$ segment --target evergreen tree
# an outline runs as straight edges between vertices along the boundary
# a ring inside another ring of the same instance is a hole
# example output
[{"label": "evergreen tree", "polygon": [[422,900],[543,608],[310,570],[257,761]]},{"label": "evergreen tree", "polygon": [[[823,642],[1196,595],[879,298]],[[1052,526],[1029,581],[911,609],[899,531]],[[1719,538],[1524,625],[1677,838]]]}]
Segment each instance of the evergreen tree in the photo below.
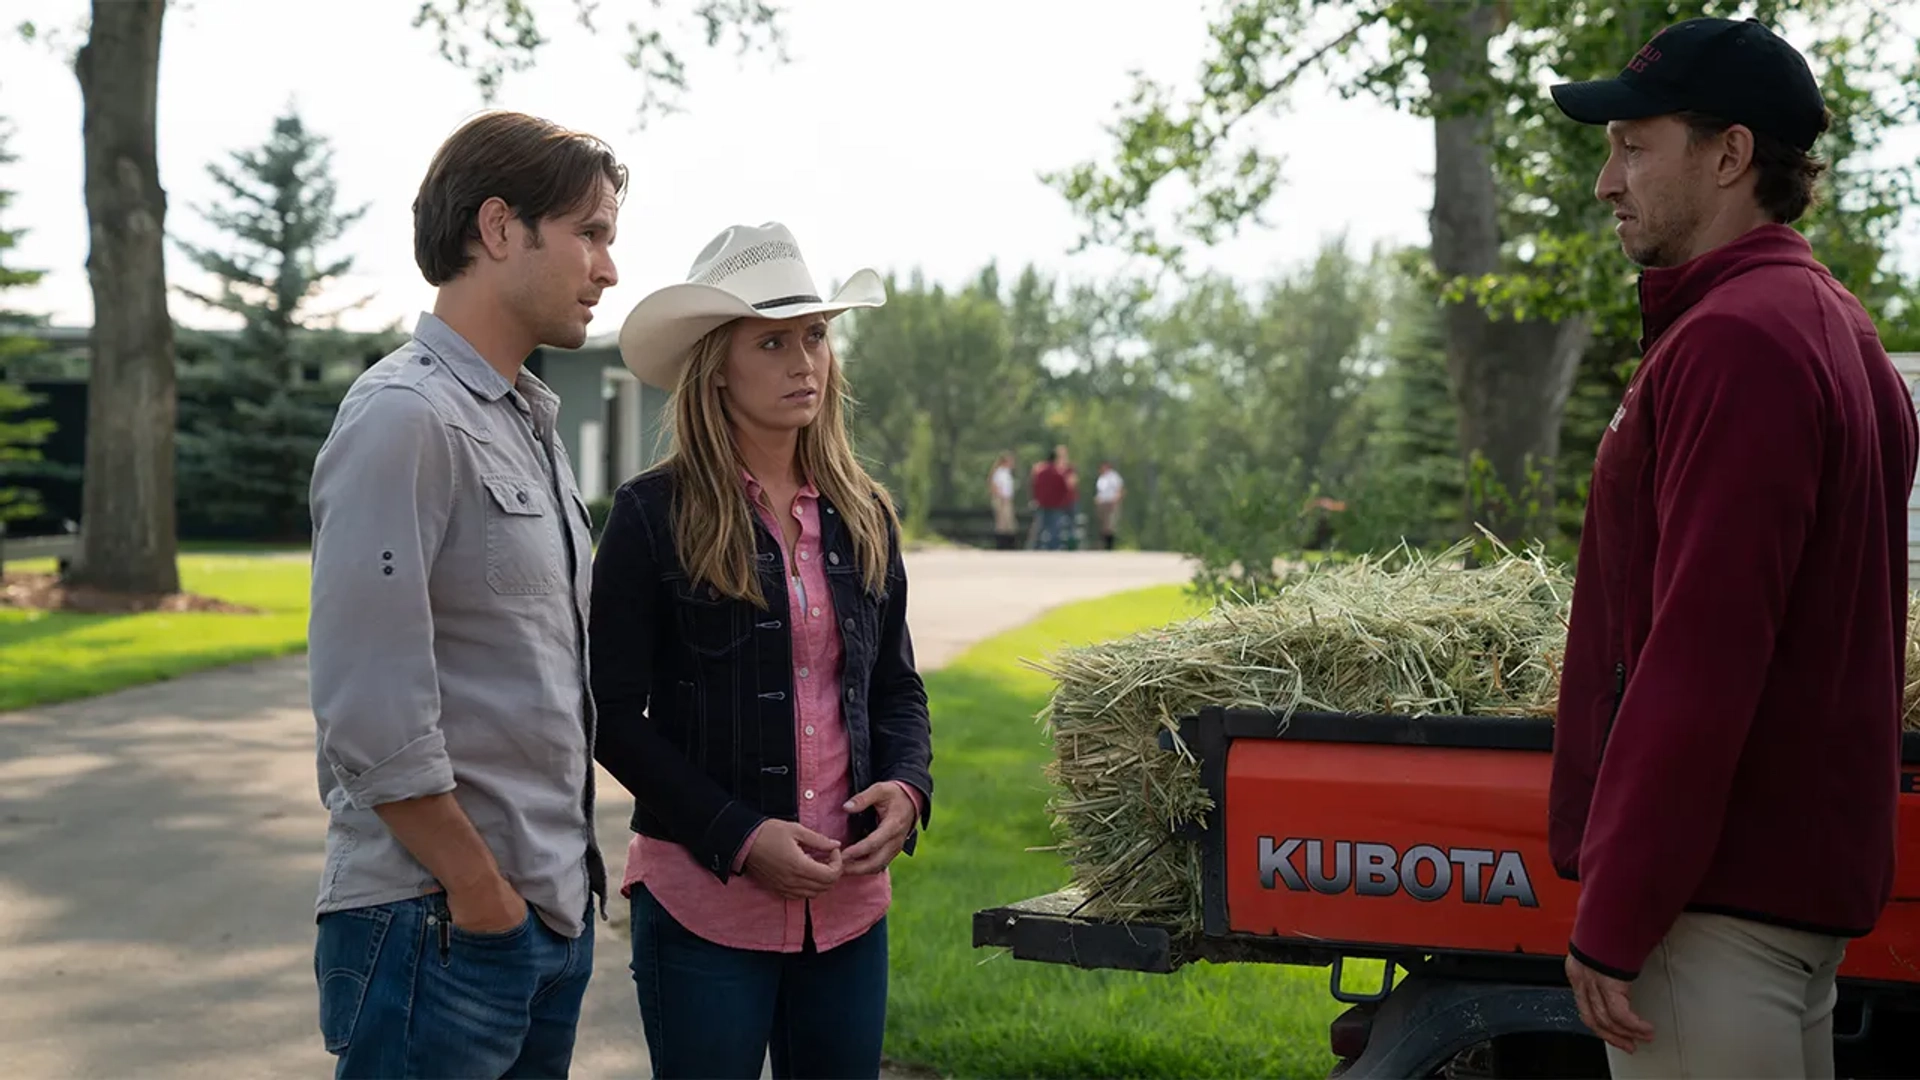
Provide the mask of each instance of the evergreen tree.
[{"label": "evergreen tree", "polygon": [[1447,546],[1467,533],[1462,511],[1465,481],[1459,450],[1457,413],[1447,365],[1443,306],[1431,283],[1416,271],[1422,251],[1401,252],[1388,299],[1389,327],[1385,336],[1383,370],[1367,391],[1372,422],[1365,457],[1357,482],[1344,492],[1347,507],[1338,522],[1338,544],[1345,550],[1383,552],[1405,542],[1421,547]]},{"label": "evergreen tree", "polygon": [[[32,474],[41,457],[38,448],[53,430],[50,421],[24,418],[19,414],[39,403],[37,398],[19,386],[0,379],[0,522],[31,517],[38,513],[41,505],[35,490],[8,486],[8,480]],[[35,340],[18,332],[40,320],[0,307],[0,375],[4,375],[8,360],[37,348]],[[41,279],[42,271],[9,269],[5,263],[10,251],[16,247],[24,231],[0,226],[0,290],[31,285]],[[6,151],[7,127],[0,123],[0,166],[17,160]],[[8,211],[13,192],[0,188],[0,216]]]},{"label": "evergreen tree", "polygon": [[[178,475],[183,532],[270,539],[298,539],[310,532],[307,499],[312,464],[352,374],[348,337],[329,327],[340,311],[316,317],[307,305],[328,283],[351,270],[351,256],[322,261],[322,256],[364,213],[366,208],[341,209],[327,139],[308,130],[290,108],[261,147],[231,154],[231,167],[210,164],[209,173],[228,198],[200,215],[230,238],[230,250],[178,244],[194,263],[220,280],[218,292],[179,291],[206,305],[238,316],[244,325],[236,336],[197,334],[182,342]],[[185,360],[187,354],[204,350],[204,360]]]}]

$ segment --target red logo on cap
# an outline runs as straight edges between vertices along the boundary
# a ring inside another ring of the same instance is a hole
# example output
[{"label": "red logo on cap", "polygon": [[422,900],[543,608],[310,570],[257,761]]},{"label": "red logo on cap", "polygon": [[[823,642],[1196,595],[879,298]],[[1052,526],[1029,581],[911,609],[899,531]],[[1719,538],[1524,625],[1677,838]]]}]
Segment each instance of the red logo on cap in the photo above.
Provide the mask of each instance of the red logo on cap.
[{"label": "red logo on cap", "polygon": [[1652,64],[1660,60],[1662,53],[1650,44],[1643,47],[1627,67],[1636,72],[1644,72]]}]

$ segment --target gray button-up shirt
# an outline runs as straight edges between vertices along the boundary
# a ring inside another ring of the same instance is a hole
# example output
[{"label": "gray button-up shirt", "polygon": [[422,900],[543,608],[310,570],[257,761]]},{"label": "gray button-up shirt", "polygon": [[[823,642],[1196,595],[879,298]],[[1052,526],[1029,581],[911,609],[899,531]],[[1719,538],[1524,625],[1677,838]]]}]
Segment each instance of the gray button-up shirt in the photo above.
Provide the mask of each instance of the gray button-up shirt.
[{"label": "gray button-up shirt", "polygon": [[582,933],[592,896],[605,897],[605,873],[592,833],[594,719],[585,651],[592,556],[588,518],[555,428],[559,398],[529,373],[512,386],[443,321],[424,313],[411,340],[356,379],[316,460],[310,489],[314,531],[309,659],[321,797],[331,816],[318,913],[388,903],[439,889],[431,875],[389,832],[373,809],[380,804],[452,792],[512,884],[552,929],[572,938]]}]

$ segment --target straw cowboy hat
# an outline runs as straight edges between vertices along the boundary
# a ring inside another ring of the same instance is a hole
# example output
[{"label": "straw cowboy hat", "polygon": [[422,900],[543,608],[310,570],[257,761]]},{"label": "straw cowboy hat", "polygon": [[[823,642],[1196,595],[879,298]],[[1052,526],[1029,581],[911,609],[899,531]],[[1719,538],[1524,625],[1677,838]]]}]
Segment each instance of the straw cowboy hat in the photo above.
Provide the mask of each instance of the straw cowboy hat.
[{"label": "straw cowboy hat", "polygon": [[742,316],[781,320],[812,314],[836,315],[849,309],[878,307],[885,303],[885,287],[873,269],[859,269],[833,297],[823,301],[789,229],[774,221],[758,227],[731,226],[713,239],[694,261],[686,282],[661,288],[640,300],[628,315],[619,334],[618,345],[625,364],[642,382],[667,390],[675,389],[688,350],[709,332]]}]

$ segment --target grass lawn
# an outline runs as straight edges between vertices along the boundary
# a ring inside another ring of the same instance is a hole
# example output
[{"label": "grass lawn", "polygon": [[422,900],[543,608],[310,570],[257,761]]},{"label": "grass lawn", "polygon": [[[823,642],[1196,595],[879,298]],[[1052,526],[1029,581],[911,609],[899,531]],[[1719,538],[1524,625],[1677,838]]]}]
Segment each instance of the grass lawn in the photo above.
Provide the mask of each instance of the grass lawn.
[{"label": "grass lawn", "polygon": [[1067,883],[1064,868],[1055,855],[1026,850],[1053,842],[1043,806],[1049,792],[1040,770],[1051,753],[1034,718],[1051,686],[1048,680],[1019,663],[1067,644],[1111,638],[1194,613],[1180,589],[1168,586],[1060,608],[1026,627],[982,643],[947,668],[927,676],[935,735],[936,818],[918,855],[895,862],[896,898],[890,921],[892,973],[886,1053],[892,1060],[929,1066],[948,1076],[1100,1077],[1325,1076],[1332,1063],[1326,1025],[1343,1009],[1328,996],[1326,971],[1253,965],[1194,965],[1169,976],[1074,969],[1030,962],[970,947],[973,911],[1049,892]]},{"label": "grass lawn", "polygon": [[[179,561],[183,589],[258,608],[262,614],[146,613],[131,615],[95,615],[37,612],[0,608],[0,711],[94,695],[224,664],[300,651],[306,642],[309,572],[305,559],[183,553]],[[8,563],[11,570],[52,572],[52,563]]]}]

